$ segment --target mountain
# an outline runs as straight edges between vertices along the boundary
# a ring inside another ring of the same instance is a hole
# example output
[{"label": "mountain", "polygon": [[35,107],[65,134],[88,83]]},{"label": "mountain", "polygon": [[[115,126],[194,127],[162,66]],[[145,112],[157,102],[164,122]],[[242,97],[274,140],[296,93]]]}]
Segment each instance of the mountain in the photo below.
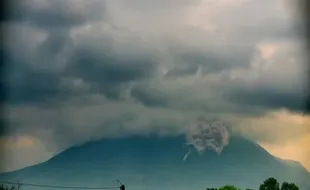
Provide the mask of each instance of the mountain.
[{"label": "mountain", "polygon": [[[228,184],[233,184],[242,188],[247,188],[258,189],[260,183],[269,177],[274,177],[281,182],[284,181],[294,182],[300,186],[302,190],[310,190],[310,173],[299,164],[293,161],[283,160],[273,156],[257,144],[249,140],[242,137],[232,137],[220,155],[210,150],[199,153],[193,146],[187,146],[184,136],[172,137],[160,137],[156,136],[146,137],[135,137],[113,139],[104,139],[69,148],[50,159],[45,162],[15,171],[6,173],[0,174],[0,180],[18,181],[22,182],[57,185],[84,186],[115,186],[117,179],[121,180],[129,189],[139,190],[146,189],[156,190],[161,189],[205,189],[208,187],[216,187]],[[27,186],[22,189],[27,190]],[[29,189],[36,189],[32,187]]]}]

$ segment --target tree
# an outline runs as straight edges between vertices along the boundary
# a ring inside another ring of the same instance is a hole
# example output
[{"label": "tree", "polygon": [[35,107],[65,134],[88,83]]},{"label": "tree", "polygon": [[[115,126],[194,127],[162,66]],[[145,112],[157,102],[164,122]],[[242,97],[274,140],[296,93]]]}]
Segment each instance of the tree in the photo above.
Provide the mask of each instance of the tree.
[{"label": "tree", "polygon": [[289,183],[287,182],[283,182],[281,188],[281,190],[289,190]]},{"label": "tree", "polygon": [[297,186],[293,183],[283,182],[281,188],[281,190],[299,190],[299,187]]},{"label": "tree", "polygon": [[226,185],[224,186],[219,188],[218,190],[240,190],[240,189],[232,185]]},{"label": "tree", "polygon": [[259,190],[280,190],[278,181],[274,178],[271,177],[269,178],[268,179],[264,181],[264,183],[260,185]]},{"label": "tree", "polygon": [[299,187],[293,183],[290,183],[290,190],[299,190]]},{"label": "tree", "polygon": [[5,187],[2,183],[0,186],[0,190],[19,190],[21,186],[20,185],[16,186],[11,186],[11,188],[9,188],[6,184]]}]

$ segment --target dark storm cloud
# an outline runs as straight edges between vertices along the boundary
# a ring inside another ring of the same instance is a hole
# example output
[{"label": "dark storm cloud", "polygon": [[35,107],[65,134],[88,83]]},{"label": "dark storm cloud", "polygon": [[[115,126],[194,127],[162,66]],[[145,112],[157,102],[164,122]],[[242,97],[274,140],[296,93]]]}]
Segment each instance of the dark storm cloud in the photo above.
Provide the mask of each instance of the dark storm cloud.
[{"label": "dark storm cloud", "polygon": [[[72,42],[67,32],[58,31],[45,34],[45,33],[36,32],[36,30],[28,30],[27,26],[25,30],[23,26],[11,29],[7,29],[6,39],[4,43],[3,55],[4,69],[4,86],[6,91],[7,101],[11,104],[33,104],[45,102],[52,98],[56,98],[60,95],[61,91],[59,87],[59,81],[63,74],[64,70],[70,59],[70,53],[73,49]],[[43,33],[46,37],[42,40],[37,40]],[[15,31],[19,29],[22,32]]]},{"label": "dark storm cloud", "polygon": [[243,68],[248,66],[254,52],[255,51],[253,47],[249,47],[245,48],[241,48],[237,50],[233,49],[229,50],[222,49],[223,53],[210,50],[205,52],[197,50],[198,51],[188,50],[187,52],[183,52],[176,55],[177,65],[167,73],[167,77],[172,76],[184,76],[193,74],[197,73],[198,69],[201,69],[202,74],[214,73],[218,73],[222,71],[226,70],[234,69],[239,67],[243,67]]},{"label": "dark storm cloud", "polygon": [[[9,28],[2,53],[5,58],[5,82],[7,97],[7,115],[3,120],[9,128],[9,135],[27,135],[41,139],[48,147],[54,144],[61,149],[71,145],[105,137],[112,137],[122,135],[147,134],[154,132],[169,135],[184,132],[188,122],[202,115],[221,117],[234,117],[242,119],[250,117],[263,117],[266,113],[284,108],[297,112],[302,109],[302,96],[299,90],[299,74],[297,65],[285,66],[294,55],[290,55],[286,52],[279,54],[278,48],[288,41],[295,43],[299,32],[298,24],[292,23],[278,1],[264,0],[237,1],[217,0],[161,0],[157,1],[137,0],[24,0],[16,1],[12,0],[11,11],[1,23],[2,28]],[[281,58],[272,59],[274,53]]]},{"label": "dark storm cloud", "polygon": [[57,86],[58,82],[57,76],[47,73],[43,73],[40,71],[35,71],[28,67],[25,63],[28,60],[20,60],[7,55],[3,57],[5,66],[5,70],[4,83],[6,94],[6,100],[11,104],[28,103],[32,104],[37,102],[46,101],[47,98],[55,96],[58,92]]},{"label": "dark storm cloud", "polygon": [[[258,116],[264,114],[268,110],[273,108],[267,107],[262,107],[258,104],[253,104],[241,103],[226,97],[222,95],[223,91],[221,90],[218,91],[213,89],[209,86],[200,84],[196,84],[197,88],[196,89],[192,87],[194,86],[180,87],[184,89],[177,91],[166,89],[166,87],[160,85],[154,86],[151,84],[144,84],[140,85],[137,85],[132,88],[130,94],[133,99],[139,103],[149,108],[172,109],[182,111],[194,110],[192,111],[204,112],[210,114],[238,114],[243,115]],[[181,85],[178,83],[172,83],[170,87],[171,89],[176,86]],[[197,89],[198,88],[201,88],[201,90]]]},{"label": "dark storm cloud", "polygon": [[175,8],[186,7],[186,6],[199,3],[199,0],[190,0],[192,1],[184,0],[159,0],[155,2],[151,0],[131,0],[130,2],[126,0],[121,0],[117,2],[121,2],[124,5],[131,8],[132,9],[141,11],[162,11],[163,9],[167,9],[169,10]]},{"label": "dark storm cloud", "polygon": [[165,76],[166,77],[170,78],[171,77],[181,77],[190,76],[196,74],[199,70],[200,69],[199,65],[185,64],[178,64],[172,69],[167,72]]},{"label": "dark storm cloud", "polygon": [[305,93],[296,91],[283,91],[268,87],[261,86],[261,87],[256,86],[255,88],[244,88],[235,86],[237,87],[231,90],[227,95],[226,93],[226,98],[230,101],[241,106],[246,105],[250,105],[253,107],[260,107],[266,110],[277,110],[285,108],[294,112],[304,112],[305,108],[306,98]]},{"label": "dark storm cloud", "polygon": [[107,45],[101,49],[97,49],[84,44],[75,49],[74,55],[72,59],[72,62],[66,70],[66,74],[77,78],[81,78],[89,83],[93,86],[95,91],[100,92],[104,94],[109,98],[115,99],[119,98],[120,94],[123,89],[123,86],[131,82],[135,81],[139,81],[147,78],[151,78],[156,71],[156,60],[150,55],[139,54],[127,55],[118,54],[112,50],[113,48]]},{"label": "dark storm cloud", "polygon": [[118,83],[132,81],[145,78],[151,76],[152,72],[155,68],[155,62],[147,56],[138,57],[123,57],[115,55],[109,52],[98,52],[87,49],[82,49],[77,51],[75,56],[74,63],[71,68],[74,75],[79,76],[87,80],[92,81],[100,81],[105,82]]},{"label": "dark storm cloud", "polygon": [[[90,84],[92,92],[100,92],[104,94],[109,98],[115,99],[119,98],[123,85],[129,82],[140,80],[151,77],[156,69],[156,64],[154,60],[146,56],[123,57],[105,52],[99,52],[97,50],[80,47],[74,47],[70,45],[70,40],[67,36],[52,34],[45,39],[38,47],[34,56],[29,60],[21,60],[15,57],[6,57],[8,77],[7,85],[8,95],[10,102],[21,103],[32,103],[45,101],[56,98],[68,98],[75,94],[70,93],[70,89],[64,89],[60,82],[62,78],[67,77],[81,79]],[[31,63],[39,63],[35,67],[31,67]]]},{"label": "dark storm cloud", "polygon": [[[30,104],[43,103],[60,97],[68,99],[68,95],[73,95],[70,89],[59,88],[62,77],[66,77],[66,69],[70,63],[75,49],[74,43],[69,33],[72,28],[82,25],[90,21],[97,21],[103,19],[104,11],[104,3],[95,0],[91,3],[87,2],[55,0],[51,1],[47,0],[40,1],[32,0],[21,0],[23,1],[12,0],[9,4],[7,12],[1,20],[1,26],[3,30],[5,39],[2,51],[4,79],[4,89],[6,93],[5,99],[11,104]],[[41,32],[40,33],[40,29],[45,29]]]},{"label": "dark storm cloud", "polygon": [[[16,101],[19,99],[25,101],[47,99],[60,94],[69,98],[68,89],[60,88],[60,79],[66,77],[80,79],[89,84],[92,92],[100,92],[113,99],[118,97],[126,84],[133,81],[141,81],[152,78],[157,71],[156,59],[149,53],[144,52],[131,55],[123,55],[109,45],[114,41],[99,41],[104,44],[104,49],[98,49],[98,47],[85,44],[76,44],[69,34],[70,30],[76,26],[82,25],[94,20],[104,19],[105,13],[103,1],[91,1],[92,3],[69,1],[60,0],[36,2],[32,0],[28,0],[17,3],[17,1],[12,3],[12,12],[8,21],[21,23],[46,29],[48,37],[36,48],[35,55],[28,60],[21,60],[15,61],[12,78],[20,76],[10,82],[11,93]],[[254,52],[254,46],[257,41],[267,36],[271,37],[282,36],[286,39],[290,32],[282,28],[283,23],[277,24],[277,17],[270,18],[276,24],[270,25],[270,21],[259,23],[257,27],[247,21],[241,22],[240,20],[246,12],[236,14],[237,25],[226,22],[227,18],[223,18],[221,25],[227,31],[238,31],[238,36],[242,30],[243,39],[230,40],[228,44],[217,46],[208,45],[206,49],[201,48],[175,49],[172,55],[177,63],[171,68],[165,76],[166,78],[181,77],[195,75],[200,70],[203,75],[219,73],[229,70],[242,67],[248,67]],[[132,90],[131,95],[140,102],[148,106],[160,105],[169,108],[171,99],[175,99],[168,96],[164,88],[161,93],[146,89],[135,87]],[[149,9],[155,11],[150,13],[159,16],[155,12],[164,7],[169,10],[174,6],[186,7],[184,2],[173,1],[157,2],[155,7],[138,0],[130,3],[130,9],[143,12]],[[255,105],[261,103],[274,104],[270,102],[257,101],[253,94],[241,90],[232,94],[238,94],[237,98],[242,97],[238,92],[248,97],[242,100],[254,98]],[[190,107],[200,106],[197,99]],[[127,1],[117,2],[127,6]],[[123,30],[123,34],[131,30]],[[221,31],[218,35],[222,35],[225,31]],[[22,62],[31,62],[31,64],[26,64]],[[278,101],[275,105],[282,104]],[[235,26],[239,30],[233,30]],[[57,28],[62,30],[53,30]],[[135,43],[133,39],[131,43]]]},{"label": "dark storm cloud", "polygon": [[68,48],[72,49],[73,47],[67,47],[71,45],[72,46],[72,40],[65,31],[64,33],[58,32],[53,32],[55,33],[50,33],[48,37],[38,46],[37,50],[37,54],[40,56],[45,57],[45,59],[50,59],[55,57],[53,56],[57,57],[57,55],[64,51],[64,49]]},{"label": "dark storm cloud", "polygon": [[[11,55],[6,59],[10,69],[8,86],[11,102],[41,103],[51,99],[60,97],[69,99],[79,93],[62,84],[63,78],[68,79],[67,83],[79,81],[87,86],[86,93],[101,93],[111,99],[118,99],[129,83],[134,82],[138,84],[132,88],[130,95],[140,103],[148,107],[155,107],[212,111],[233,111],[237,113],[245,112],[249,113],[249,107],[263,107],[267,109],[277,109],[283,107],[294,110],[300,109],[300,98],[293,93],[282,92],[275,89],[257,88],[253,91],[244,89],[234,85],[226,89],[212,88],[198,81],[190,85],[169,81],[178,78],[186,82],[186,76],[195,76],[199,71],[203,81],[209,74],[216,75],[236,69],[249,67],[255,53],[257,43],[266,37],[275,38],[289,38],[291,31],[286,30],[287,25],[280,23],[271,25],[269,21],[260,23],[254,26],[244,18],[244,22],[240,22],[243,14],[237,15],[238,24],[229,23],[230,19],[219,16],[220,26],[224,28],[217,33],[206,35],[206,39],[211,38],[220,39],[224,37],[230,39],[225,43],[210,40],[206,40],[206,46],[199,44],[195,47],[185,48],[179,46],[167,45],[173,48],[170,56],[175,60],[172,66],[164,76],[162,82],[167,83],[171,82],[170,86],[165,84],[161,86],[160,82],[152,82],[157,76],[159,67],[165,65],[148,50],[144,51],[143,45],[148,46],[148,42],[143,40],[141,44],[136,37],[134,24],[118,27],[118,32],[111,29],[102,29],[101,25],[105,26],[107,20],[100,22],[100,26],[88,29],[72,30],[78,26],[85,24],[95,25],[92,21],[104,19],[105,11],[100,9],[106,4],[101,1],[93,1],[89,4],[84,1],[79,1],[79,7],[71,1],[57,0],[36,2],[28,0],[13,6],[11,17],[6,21],[23,25],[29,25],[34,28],[43,28],[46,36],[35,49],[33,55],[19,58],[18,53]],[[131,4],[131,9],[142,11],[153,8],[143,4],[135,5]],[[225,91],[228,95],[228,100],[222,100],[220,95]],[[172,1],[166,6],[170,12],[171,6],[179,3]],[[157,10],[146,15],[158,17]],[[195,38],[195,33],[188,32],[188,36]],[[81,35],[73,35],[76,31],[84,33]],[[175,85],[179,85],[182,90],[178,91]],[[186,47],[187,40],[181,43]],[[239,104],[243,106],[234,110]],[[17,39],[15,47],[20,43]],[[147,29],[142,35],[147,35]],[[112,12],[108,17],[113,18]],[[22,47],[27,48],[26,42]],[[167,44],[161,44],[158,46],[166,46]],[[159,86],[150,88],[154,84]],[[131,12],[127,12],[130,18]],[[277,21],[276,17],[271,21]],[[81,4],[85,6],[83,10]],[[186,7],[182,5],[182,9]]]},{"label": "dark storm cloud", "polygon": [[[67,30],[60,30],[51,32],[32,52],[33,53],[24,57],[17,56],[16,49],[6,49],[2,52],[6,55],[4,60],[6,75],[5,86],[7,91],[8,101],[12,104],[35,104],[67,99],[80,93],[74,86],[74,80],[81,83],[82,82],[89,86],[83,91],[86,93],[102,93],[107,97],[111,99],[119,99],[124,86],[130,82],[137,81],[152,77],[156,71],[156,61],[151,55],[138,53],[130,55],[124,55],[121,53],[112,51],[112,44],[108,43],[101,49],[95,48],[83,43],[75,44],[73,40],[69,35]],[[67,78],[72,79],[70,84],[63,85],[62,81],[70,82]]]},{"label": "dark storm cloud", "polygon": [[71,1],[55,0],[51,1],[47,0],[40,1],[32,0],[24,0],[20,1],[16,0],[12,0],[9,4],[9,9],[6,14],[2,21],[9,22],[14,22],[27,24],[35,26],[41,28],[69,28],[83,24],[87,21],[92,20],[100,20],[103,16],[104,10],[101,2],[96,1],[92,1],[92,4],[85,3],[85,7],[81,8],[76,6],[79,1]]},{"label": "dark storm cloud", "polygon": [[139,85],[141,86],[135,86],[131,91],[131,96],[144,105],[150,107],[169,107],[170,103],[169,105],[171,99],[169,98],[167,94],[164,93],[157,90],[152,90],[143,85]]}]

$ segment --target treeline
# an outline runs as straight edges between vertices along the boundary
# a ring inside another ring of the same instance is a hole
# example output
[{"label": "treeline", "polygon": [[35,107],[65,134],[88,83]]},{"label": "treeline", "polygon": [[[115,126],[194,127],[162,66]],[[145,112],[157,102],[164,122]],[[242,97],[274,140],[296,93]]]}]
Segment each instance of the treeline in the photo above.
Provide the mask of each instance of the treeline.
[{"label": "treeline", "polygon": [[[283,182],[281,186],[280,184],[276,179],[271,177],[266,180],[259,186],[259,190],[299,190],[299,187],[293,183]],[[232,185],[225,185],[225,186],[218,188],[208,188],[205,190],[240,190],[242,189]],[[245,189],[248,190],[254,190],[252,189]]]},{"label": "treeline", "polygon": [[1,186],[0,184],[0,190],[20,190],[20,185],[18,186],[13,186],[15,185],[10,186],[2,184]]},{"label": "treeline", "polygon": [[[283,182],[280,186],[280,184],[276,179],[271,177],[266,180],[259,186],[259,190],[299,190],[299,187],[293,183]],[[208,188],[205,190],[241,190],[241,188],[239,188],[233,185],[225,185],[225,186],[218,188]],[[17,186],[10,186],[4,185],[3,184],[0,186],[0,190],[20,190],[21,185]],[[252,189],[245,189],[248,190],[254,190]]]}]

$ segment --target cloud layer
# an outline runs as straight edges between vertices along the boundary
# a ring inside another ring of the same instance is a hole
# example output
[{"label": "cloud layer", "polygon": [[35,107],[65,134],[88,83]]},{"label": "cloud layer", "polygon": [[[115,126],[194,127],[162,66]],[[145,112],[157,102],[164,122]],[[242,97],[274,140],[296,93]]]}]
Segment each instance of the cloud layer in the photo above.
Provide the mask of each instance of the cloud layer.
[{"label": "cloud layer", "polygon": [[[190,122],[202,115],[219,118],[224,121],[231,121],[231,127],[240,129],[237,121],[263,117],[271,113],[284,109],[296,114],[304,112],[306,85],[299,20],[295,17],[290,3],[280,0],[177,0],[146,1],[142,0],[115,0],[111,1],[93,0],[24,0],[12,1],[10,14],[1,21],[1,27],[5,33],[4,47],[1,53],[5,62],[5,82],[7,95],[4,107],[7,130],[3,138],[13,135],[22,136],[29,136],[40,139],[46,147],[58,151],[71,145],[103,137],[112,137],[124,135],[158,133],[167,135],[183,133]],[[265,131],[273,130],[271,124],[262,124]],[[292,126],[286,126],[282,131],[290,131]]]}]

